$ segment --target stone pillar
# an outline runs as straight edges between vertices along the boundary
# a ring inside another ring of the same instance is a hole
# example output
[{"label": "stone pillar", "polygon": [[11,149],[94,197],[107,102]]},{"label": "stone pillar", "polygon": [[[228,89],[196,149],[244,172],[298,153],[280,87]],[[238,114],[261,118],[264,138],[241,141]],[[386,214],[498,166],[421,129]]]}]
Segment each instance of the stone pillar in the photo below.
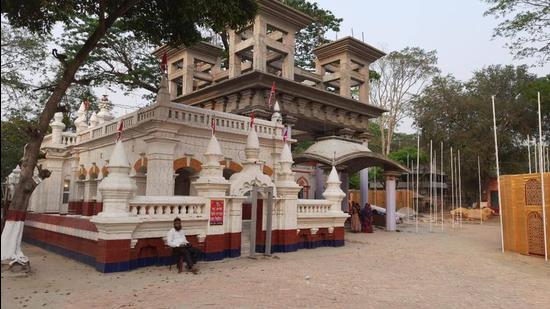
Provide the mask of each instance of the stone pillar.
[{"label": "stone pillar", "polygon": [[254,22],[253,29],[254,44],[253,53],[253,69],[259,71],[266,72],[267,65],[266,60],[267,49],[265,40],[267,28],[267,25],[264,19],[259,15],[257,15]]},{"label": "stone pillar", "polygon": [[146,196],[174,196],[174,182],[175,184],[173,165],[173,157],[176,139],[163,137],[157,137],[153,136],[144,140],[147,144],[147,158],[148,160],[147,173]]},{"label": "stone pillar", "polygon": [[342,171],[340,172],[341,186],[342,190],[345,194],[345,195],[342,201],[342,211],[347,212],[349,207],[349,179],[347,171]]},{"label": "stone pillar", "polygon": [[348,54],[344,54],[340,59],[340,95],[343,96],[347,97],[351,97],[351,73],[350,75],[351,67],[351,60]]},{"label": "stone pillar", "polygon": [[369,185],[368,176],[369,170],[370,169],[366,168],[361,170],[359,174],[360,178],[360,199],[361,207],[363,207],[368,201],[368,195]]},{"label": "stone pillar", "polygon": [[186,56],[184,58],[183,77],[182,75],[183,81],[183,89],[182,93],[184,94],[188,94],[192,92],[193,91],[194,63],[194,58],[191,54],[187,53],[186,52]]},{"label": "stone pillar", "polygon": [[323,199],[324,183],[325,183],[324,178],[324,173],[322,169],[318,166],[317,165],[315,172],[315,185],[316,187],[314,199]]},{"label": "stone pillar", "polygon": [[370,89],[369,70],[369,66],[367,62],[364,67],[359,70],[359,72],[364,78],[364,82],[360,84],[359,89],[359,100],[360,102],[368,104],[369,102]]},{"label": "stone pillar", "polygon": [[237,44],[241,42],[240,36],[234,30],[228,29],[229,41],[229,78],[232,78],[241,75],[241,69],[242,63],[240,57],[236,52],[236,48]]},{"label": "stone pillar", "polygon": [[289,51],[283,60],[282,67],[282,77],[287,79],[294,80],[294,76],[295,62],[294,64],[295,37],[294,33],[287,33],[283,39],[283,44],[290,47]]},{"label": "stone pillar", "polygon": [[396,231],[396,180],[400,173],[394,172],[385,172],[384,174],[386,182],[385,188],[386,198],[386,231]]}]

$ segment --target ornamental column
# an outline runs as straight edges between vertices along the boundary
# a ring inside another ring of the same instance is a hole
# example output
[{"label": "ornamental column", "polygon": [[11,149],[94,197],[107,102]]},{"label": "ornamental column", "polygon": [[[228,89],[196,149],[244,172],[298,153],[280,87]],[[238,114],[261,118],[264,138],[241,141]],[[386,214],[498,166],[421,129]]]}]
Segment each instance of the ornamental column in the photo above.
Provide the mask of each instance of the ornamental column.
[{"label": "ornamental column", "polygon": [[386,181],[385,189],[386,199],[386,231],[396,231],[396,180],[400,173],[393,171],[384,172],[384,176]]},{"label": "ornamental column", "polygon": [[147,172],[146,195],[149,196],[173,196],[175,183],[173,165],[173,158],[175,146],[177,142],[177,139],[165,136],[155,136],[153,135],[143,140],[147,143],[147,160],[148,158]]},{"label": "ornamental column", "polygon": [[[368,202],[369,180],[369,168],[364,168],[359,172],[360,180],[360,206],[362,207]],[[366,133],[362,133],[360,137],[363,139],[363,145],[368,148],[368,142],[371,135],[370,134],[365,132]]]}]

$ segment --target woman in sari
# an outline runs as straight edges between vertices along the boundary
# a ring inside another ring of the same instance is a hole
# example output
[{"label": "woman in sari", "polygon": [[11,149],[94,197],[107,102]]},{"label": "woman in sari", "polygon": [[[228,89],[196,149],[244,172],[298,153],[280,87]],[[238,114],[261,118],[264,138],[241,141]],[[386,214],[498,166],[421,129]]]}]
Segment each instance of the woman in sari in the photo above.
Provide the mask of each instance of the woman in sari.
[{"label": "woman in sari", "polygon": [[359,204],[354,202],[352,205],[351,212],[351,228],[352,232],[361,232],[361,220],[359,216],[360,214],[360,208]]},{"label": "woman in sari", "polygon": [[366,202],[364,207],[361,211],[362,223],[361,221],[362,227],[362,231],[366,233],[373,233],[373,229],[372,225],[373,221],[373,212],[370,204]]}]

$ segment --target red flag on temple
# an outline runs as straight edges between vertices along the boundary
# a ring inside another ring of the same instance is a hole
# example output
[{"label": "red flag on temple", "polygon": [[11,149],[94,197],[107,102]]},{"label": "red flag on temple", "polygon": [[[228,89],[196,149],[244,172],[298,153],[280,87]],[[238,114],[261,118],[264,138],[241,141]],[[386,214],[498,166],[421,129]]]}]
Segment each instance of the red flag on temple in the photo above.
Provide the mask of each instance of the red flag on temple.
[{"label": "red flag on temple", "polygon": [[117,131],[117,135],[116,142],[118,142],[121,138],[122,132],[124,127],[124,123],[123,120],[120,120]]},{"label": "red flag on temple", "polygon": [[83,101],[83,105],[84,103],[85,110],[88,110],[90,106],[90,103],[87,99]]},{"label": "red flag on temple", "polygon": [[285,127],[283,135],[283,141],[286,143],[288,139],[288,127]]},{"label": "red flag on temple", "polygon": [[167,66],[168,68],[167,61],[167,55],[165,52],[162,57],[161,64],[161,72],[163,73],[167,73]]},{"label": "red flag on temple", "polygon": [[215,135],[216,129],[216,123],[214,118],[212,116],[211,121],[212,136],[213,135]]},{"label": "red flag on temple", "polygon": [[254,120],[255,118],[253,110],[250,114],[250,127],[252,128],[254,124]]},{"label": "red flag on temple", "polygon": [[272,85],[268,101],[268,105],[270,109],[272,106],[272,99],[275,94],[275,88],[276,90],[275,82],[273,82]]}]

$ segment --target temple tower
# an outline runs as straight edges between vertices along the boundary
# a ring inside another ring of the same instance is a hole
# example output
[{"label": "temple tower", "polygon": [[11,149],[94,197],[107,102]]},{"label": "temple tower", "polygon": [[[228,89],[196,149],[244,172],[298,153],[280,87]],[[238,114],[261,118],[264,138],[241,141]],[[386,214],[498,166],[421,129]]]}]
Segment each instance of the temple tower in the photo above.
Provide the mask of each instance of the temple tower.
[{"label": "temple tower", "polygon": [[359,101],[368,104],[370,88],[369,81],[369,65],[381,57],[385,55],[385,53],[371,46],[352,37],[345,37],[341,39],[318,47],[314,51],[316,58],[316,72],[322,77],[322,89],[332,91],[346,97],[352,97],[356,92]]},{"label": "temple tower", "polygon": [[267,0],[258,0],[258,12],[253,23],[249,26],[239,30],[229,29],[229,79],[250,70],[273,73],[287,79],[294,80],[295,33],[308,25],[313,21],[311,17],[277,1]]}]

